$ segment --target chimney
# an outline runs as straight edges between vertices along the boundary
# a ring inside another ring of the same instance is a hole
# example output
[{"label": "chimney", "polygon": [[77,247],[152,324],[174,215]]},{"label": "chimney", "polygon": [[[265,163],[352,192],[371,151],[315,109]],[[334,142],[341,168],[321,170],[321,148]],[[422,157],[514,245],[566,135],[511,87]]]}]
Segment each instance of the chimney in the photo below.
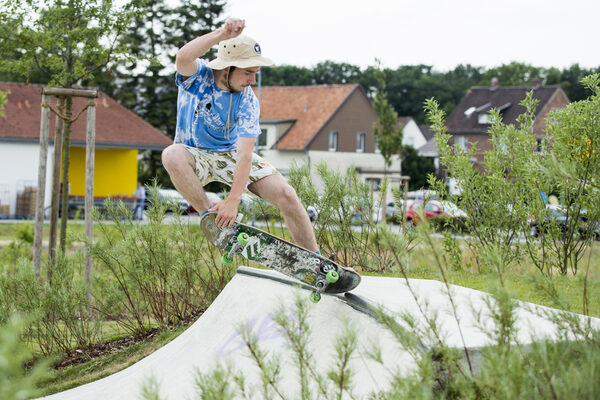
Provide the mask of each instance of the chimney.
[{"label": "chimney", "polygon": [[535,76],[532,80],[531,84],[532,90],[535,90],[541,87],[542,85],[542,83],[540,79],[536,77]]},{"label": "chimney", "polygon": [[497,77],[493,77],[490,82],[490,90],[495,90],[500,86],[499,81]]}]

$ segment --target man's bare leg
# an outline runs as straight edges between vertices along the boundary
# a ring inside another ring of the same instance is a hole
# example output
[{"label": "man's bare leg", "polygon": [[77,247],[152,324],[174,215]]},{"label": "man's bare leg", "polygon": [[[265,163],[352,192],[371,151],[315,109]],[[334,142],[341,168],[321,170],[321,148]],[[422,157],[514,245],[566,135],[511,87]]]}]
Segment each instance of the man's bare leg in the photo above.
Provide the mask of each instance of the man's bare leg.
[{"label": "man's bare leg", "polygon": [[266,201],[278,207],[281,211],[293,241],[300,246],[312,251],[317,251],[318,247],[311,222],[295,191],[286,181],[281,175],[270,175],[248,186],[248,189]]},{"label": "man's bare leg", "polygon": [[200,180],[196,174],[196,167],[195,160],[191,153],[186,150],[185,146],[178,144],[173,144],[163,150],[162,155],[162,162],[170,177],[175,187],[183,196],[198,212],[202,213],[210,208],[210,203],[206,195]]}]

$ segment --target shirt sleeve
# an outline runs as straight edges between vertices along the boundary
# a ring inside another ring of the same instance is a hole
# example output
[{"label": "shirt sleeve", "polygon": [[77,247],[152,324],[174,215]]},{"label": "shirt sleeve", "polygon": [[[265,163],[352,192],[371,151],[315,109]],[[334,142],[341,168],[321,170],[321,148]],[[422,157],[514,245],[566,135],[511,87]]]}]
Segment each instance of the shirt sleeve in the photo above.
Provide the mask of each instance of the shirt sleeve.
[{"label": "shirt sleeve", "polygon": [[176,85],[184,89],[185,90],[189,90],[190,88],[197,79],[202,76],[203,72],[207,67],[206,66],[207,62],[204,60],[196,59],[197,69],[195,73],[191,76],[186,79],[184,76],[177,72],[175,77]]},{"label": "shirt sleeve", "polygon": [[236,124],[236,128],[238,137],[258,137],[261,132],[259,121],[260,111],[259,101],[250,87],[244,89],[242,96],[240,108],[238,116],[238,123]]}]

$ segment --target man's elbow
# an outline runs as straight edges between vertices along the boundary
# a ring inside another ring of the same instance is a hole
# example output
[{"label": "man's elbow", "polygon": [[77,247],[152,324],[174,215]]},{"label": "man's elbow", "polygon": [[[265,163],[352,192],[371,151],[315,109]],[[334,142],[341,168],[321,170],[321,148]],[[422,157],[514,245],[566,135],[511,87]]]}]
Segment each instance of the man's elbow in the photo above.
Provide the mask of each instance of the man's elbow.
[{"label": "man's elbow", "polygon": [[182,75],[190,76],[195,72],[196,66],[195,59],[185,54],[185,52],[180,49],[176,55],[175,63],[177,71]]}]

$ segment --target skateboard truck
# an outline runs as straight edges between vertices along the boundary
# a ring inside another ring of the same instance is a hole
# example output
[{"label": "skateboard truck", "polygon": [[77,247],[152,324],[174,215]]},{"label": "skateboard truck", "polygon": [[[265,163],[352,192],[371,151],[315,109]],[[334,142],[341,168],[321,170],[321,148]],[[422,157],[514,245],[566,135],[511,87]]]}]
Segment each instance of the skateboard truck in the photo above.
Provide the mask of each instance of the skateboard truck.
[{"label": "skateboard truck", "polygon": [[325,291],[329,284],[334,283],[339,279],[339,275],[334,266],[326,265],[322,266],[324,267],[319,267],[318,275],[321,276],[325,272],[325,278],[318,279],[315,285],[317,290],[310,293],[310,300],[315,303],[321,300],[321,293]]}]

